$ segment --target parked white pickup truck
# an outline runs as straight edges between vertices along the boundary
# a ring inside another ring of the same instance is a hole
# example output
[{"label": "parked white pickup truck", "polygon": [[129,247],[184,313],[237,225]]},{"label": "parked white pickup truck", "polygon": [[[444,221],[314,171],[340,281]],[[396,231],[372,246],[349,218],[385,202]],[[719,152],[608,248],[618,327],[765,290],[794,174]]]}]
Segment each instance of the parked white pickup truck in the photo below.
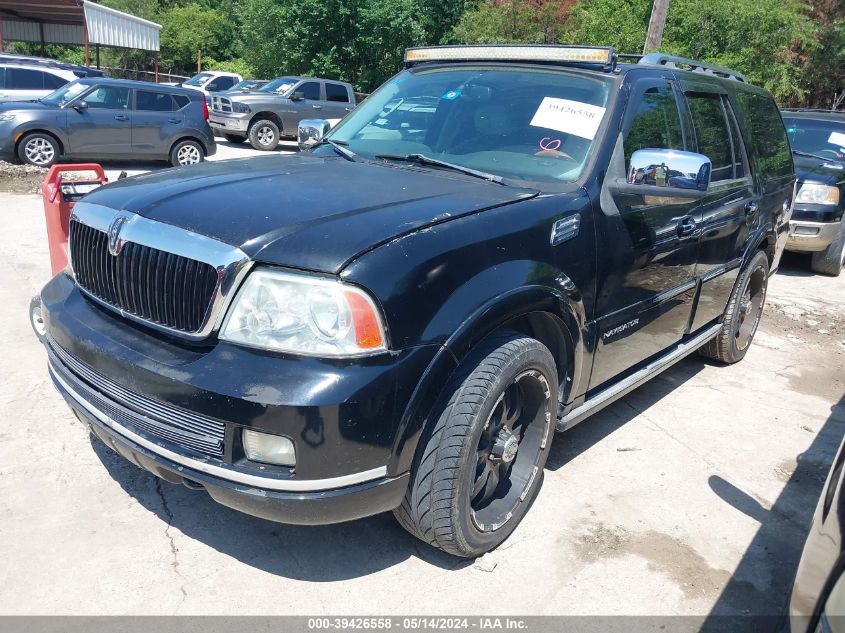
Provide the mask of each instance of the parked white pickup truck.
[{"label": "parked white pickup truck", "polygon": [[203,71],[196,74],[192,77],[181,84],[182,87],[197,90],[204,93],[208,99],[212,93],[222,92],[229,90],[237,83],[242,81],[243,77],[239,74],[219,71]]}]

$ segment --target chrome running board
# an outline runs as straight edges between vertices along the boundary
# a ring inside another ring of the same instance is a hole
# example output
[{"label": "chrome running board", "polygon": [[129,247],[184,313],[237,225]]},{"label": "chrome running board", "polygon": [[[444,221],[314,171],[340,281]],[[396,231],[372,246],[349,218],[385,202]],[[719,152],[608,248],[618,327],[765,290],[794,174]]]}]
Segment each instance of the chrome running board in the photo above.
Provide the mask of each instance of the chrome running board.
[{"label": "chrome running board", "polygon": [[556,431],[565,431],[574,426],[602,408],[612,403],[646,382],[651,378],[695,351],[717,335],[722,326],[721,324],[714,324],[687,341],[677,344],[667,353],[621,381],[601,391],[557,420]]}]

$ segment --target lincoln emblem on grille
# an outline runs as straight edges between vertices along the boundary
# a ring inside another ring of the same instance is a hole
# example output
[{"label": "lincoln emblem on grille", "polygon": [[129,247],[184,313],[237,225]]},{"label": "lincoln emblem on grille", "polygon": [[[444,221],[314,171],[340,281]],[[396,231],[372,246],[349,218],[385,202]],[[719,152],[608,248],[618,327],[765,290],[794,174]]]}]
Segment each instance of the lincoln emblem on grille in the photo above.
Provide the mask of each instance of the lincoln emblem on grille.
[{"label": "lincoln emblem on grille", "polygon": [[124,240],[120,239],[120,234],[123,227],[129,220],[128,216],[118,215],[112,221],[108,229],[108,250],[111,255],[116,256],[120,253],[124,245]]}]

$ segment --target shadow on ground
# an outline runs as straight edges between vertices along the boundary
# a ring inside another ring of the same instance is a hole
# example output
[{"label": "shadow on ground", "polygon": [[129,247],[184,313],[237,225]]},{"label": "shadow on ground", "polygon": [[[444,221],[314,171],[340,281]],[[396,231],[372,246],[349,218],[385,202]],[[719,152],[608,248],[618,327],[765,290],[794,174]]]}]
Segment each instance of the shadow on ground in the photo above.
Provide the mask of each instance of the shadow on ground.
[{"label": "shadow on ground", "polygon": [[[808,449],[796,457],[797,465],[777,499],[768,510],[747,492],[718,476],[711,476],[708,483],[715,494],[726,503],[760,523],[760,527],[750,543],[734,573],[719,597],[703,629],[707,631],[779,631],[785,626],[790,593],[799,561],[814,512],[830,467],[845,431],[845,396],[831,410],[831,414],[822,425]],[[733,617],[738,615],[756,616],[762,619]]]}]

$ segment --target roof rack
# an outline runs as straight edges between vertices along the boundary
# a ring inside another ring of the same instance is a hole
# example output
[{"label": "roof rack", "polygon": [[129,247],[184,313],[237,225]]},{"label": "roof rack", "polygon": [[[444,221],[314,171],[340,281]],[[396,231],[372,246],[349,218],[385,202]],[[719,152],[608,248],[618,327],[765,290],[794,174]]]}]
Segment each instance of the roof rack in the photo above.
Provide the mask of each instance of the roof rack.
[{"label": "roof rack", "polygon": [[741,74],[733,70],[711,64],[678,56],[659,53],[650,53],[643,56],[639,59],[638,64],[656,65],[663,66],[718,76],[724,78],[728,78],[747,83],[746,78]]}]

